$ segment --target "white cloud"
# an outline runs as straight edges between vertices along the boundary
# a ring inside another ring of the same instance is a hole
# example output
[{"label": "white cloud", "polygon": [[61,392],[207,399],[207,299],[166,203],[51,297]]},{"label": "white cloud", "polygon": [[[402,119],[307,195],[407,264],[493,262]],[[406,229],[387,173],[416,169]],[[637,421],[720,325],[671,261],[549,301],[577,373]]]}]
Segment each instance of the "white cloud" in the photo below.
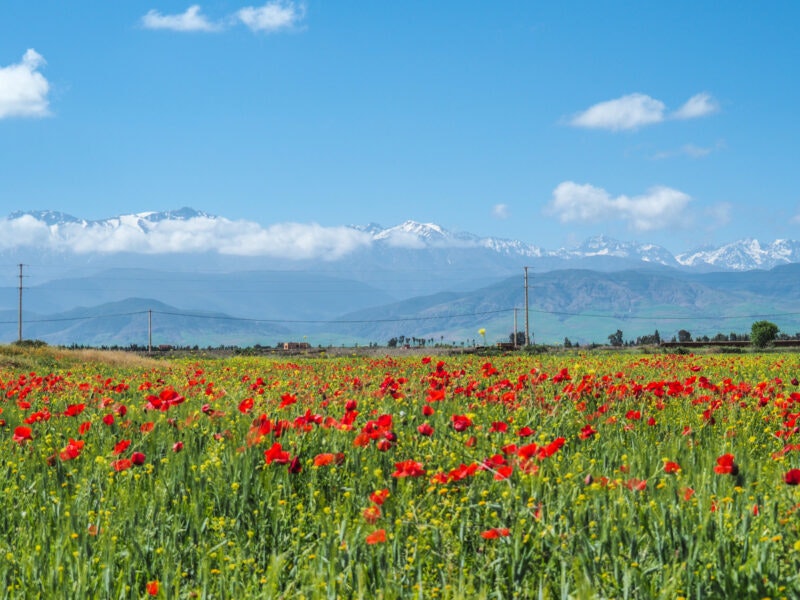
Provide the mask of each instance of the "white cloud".
[{"label": "white cloud", "polygon": [[627,222],[630,228],[639,231],[649,231],[682,224],[685,220],[685,210],[691,199],[687,194],[670,188],[661,186],[652,188],[643,195],[632,197],[623,196],[612,197],[603,189],[587,184],[579,184],[568,181],[562,183],[554,190],[552,200],[546,209],[547,213],[558,217],[561,222],[596,222],[612,220],[621,220]]},{"label": "white cloud", "polygon": [[569,123],[574,126],[595,129],[608,129],[614,131],[636,129],[642,126],[660,122],[664,119],[665,106],[662,102],[644,94],[634,93],[620,98],[599,103],[594,105],[585,111],[575,116]]},{"label": "white cloud", "polygon": [[689,119],[702,117],[717,112],[719,109],[718,103],[712,98],[710,94],[703,92],[692,97],[679,109],[672,114],[672,118],[679,119]]},{"label": "white cloud", "polygon": [[44,58],[33,49],[28,49],[19,63],[0,68],[0,119],[10,117],[40,117],[49,115],[48,103],[49,83],[38,69],[45,64]]},{"label": "white cloud", "polygon": [[223,218],[198,217],[182,220],[161,220],[140,226],[137,219],[122,219],[115,228],[101,222],[81,223],[77,222],[50,226],[28,214],[17,218],[0,220],[0,249],[4,250],[26,246],[80,254],[129,252],[151,254],[216,252],[220,254],[243,256],[266,256],[296,260],[307,259],[334,260],[372,243],[372,235],[347,227],[326,227],[316,224],[284,223],[265,227],[250,221],[231,221]]},{"label": "white cloud", "polygon": [[718,110],[718,104],[710,94],[703,92],[691,97],[680,109],[667,115],[666,105],[661,101],[644,94],[638,93],[631,94],[615,99],[598,103],[571,118],[569,122],[571,126],[593,129],[604,129],[613,131],[628,130],[634,130],[644,126],[662,122],[668,118],[683,120],[697,118],[709,115]]},{"label": "white cloud", "polygon": [[303,5],[298,5],[290,1],[274,0],[260,7],[254,7],[250,6],[243,8],[236,12],[236,18],[253,31],[265,32],[269,33],[293,27],[305,16],[305,9]]},{"label": "white cloud", "polygon": [[495,205],[492,210],[493,217],[499,219],[503,220],[507,219],[510,215],[509,208],[507,204],[500,203]]},{"label": "white cloud", "polygon": [[149,11],[142,19],[144,27],[150,29],[163,29],[175,31],[186,32],[204,31],[206,32],[218,30],[220,26],[208,20],[205,16],[201,14],[201,9],[199,5],[191,5],[184,13],[171,15],[163,15],[154,9]]}]

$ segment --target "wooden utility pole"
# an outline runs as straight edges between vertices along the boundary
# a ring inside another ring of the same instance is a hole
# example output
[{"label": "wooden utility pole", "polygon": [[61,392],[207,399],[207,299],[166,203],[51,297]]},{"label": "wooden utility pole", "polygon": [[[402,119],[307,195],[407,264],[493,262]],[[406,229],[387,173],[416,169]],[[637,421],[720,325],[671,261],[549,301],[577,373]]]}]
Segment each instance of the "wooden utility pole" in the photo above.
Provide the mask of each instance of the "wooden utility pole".
[{"label": "wooden utility pole", "polygon": [[151,354],[152,352],[152,309],[148,309],[148,353]]},{"label": "wooden utility pole", "polygon": [[18,341],[22,342],[23,339],[22,334],[22,311],[23,289],[23,266],[25,266],[21,263],[17,266],[19,266],[19,296],[18,319]]},{"label": "wooden utility pole", "polygon": [[530,338],[529,319],[529,299],[528,272],[528,268],[526,265],[524,268],[524,291],[525,313],[525,344],[530,346],[531,342]]}]

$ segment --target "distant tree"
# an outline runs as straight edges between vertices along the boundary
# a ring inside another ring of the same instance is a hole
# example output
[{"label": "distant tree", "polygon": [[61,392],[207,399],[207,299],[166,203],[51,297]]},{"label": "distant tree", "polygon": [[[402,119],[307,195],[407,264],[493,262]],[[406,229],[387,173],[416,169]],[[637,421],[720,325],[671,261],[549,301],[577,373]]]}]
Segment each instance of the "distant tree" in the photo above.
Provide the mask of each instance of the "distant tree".
[{"label": "distant tree", "polygon": [[567,348],[572,348],[572,343],[567,336],[564,339],[564,347]]},{"label": "distant tree", "polygon": [[657,345],[661,343],[661,338],[658,330],[656,329],[653,336],[654,340],[652,341]]},{"label": "distant tree", "polygon": [[692,337],[690,332],[686,330],[682,329],[678,331],[678,341],[682,343],[685,342],[690,342],[692,341]]},{"label": "distant tree", "polygon": [[388,341],[387,346],[390,348],[396,348],[398,344],[398,338],[394,337],[393,337]]},{"label": "distant tree", "polygon": [[608,336],[609,342],[611,346],[618,347],[623,345],[623,332],[619,328],[616,332]]},{"label": "distant tree", "polygon": [[778,326],[771,322],[767,321],[757,321],[752,324],[750,337],[752,345],[758,348],[763,348],[767,346],[776,339],[779,330]]}]

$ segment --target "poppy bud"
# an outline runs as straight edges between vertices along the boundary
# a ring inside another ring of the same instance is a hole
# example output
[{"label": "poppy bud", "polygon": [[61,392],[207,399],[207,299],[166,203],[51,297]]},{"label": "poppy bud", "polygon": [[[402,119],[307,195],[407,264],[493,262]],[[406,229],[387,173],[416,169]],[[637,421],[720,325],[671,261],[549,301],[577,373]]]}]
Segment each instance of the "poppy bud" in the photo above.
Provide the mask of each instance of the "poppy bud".
[{"label": "poppy bud", "polygon": [[302,469],[302,465],[298,457],[296,455],[291,461],[288,466],[288,471],[293,474],[301,473]]}]

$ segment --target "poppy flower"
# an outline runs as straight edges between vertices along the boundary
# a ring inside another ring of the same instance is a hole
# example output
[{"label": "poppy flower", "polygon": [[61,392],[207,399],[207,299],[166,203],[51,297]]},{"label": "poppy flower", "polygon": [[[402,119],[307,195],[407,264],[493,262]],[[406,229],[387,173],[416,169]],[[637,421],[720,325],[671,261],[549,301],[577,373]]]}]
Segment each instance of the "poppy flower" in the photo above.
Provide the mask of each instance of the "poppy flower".
[{"label": "poppy flower", "polygon": [[419,433],[424,436],[433,436],[434,430],[432,426],[426,422],[417,427]]},{"label": "poppy flower", "polygon": [[79,456],[84,446],[84,440],[75,440],[70,437],[67,446],[60,452],[59,456],[63,462],[64,461],[73,460]]},{"label": "poppy flower", "polygon": [[31,428],[23,426],[16,427],[12,440],[22,445],[26,442],[32,440],[32,432]]},{"label": "poppy flower", "polygon": [[501,421],[497,422],[492,422],[489,431],[491,433],[503,433],[507,432],[508,428],[508,423]]},{"label": "poppy flower", "polygon": [[458,432],[462,432],[472,425],[472,420],[468,416],[464,415],[454,415],[451,417],[453,429]]},{"label": "poppy flower", "polygon": [[678,463],[671,461],[667,461],[664,465],[664,471],[670,474],[679,472],[682,469]]},{"label": "poppy flower", "polygon": [[131,443],[131,440],[127,439],[123,439],[115,445],[113,452],[114,455],[118,455],[121,454],[127,450]]},{"label": "poppy flower", "polygon": [[377,522],[381,515],[381,511],[378,505],[372,505],[363,511],[362,515],[368,524],[373,524]]},{"label": "poppy flower", "polygon": [[91,427],[91,421],[87,421],[83,423],[82,422],[78,429],[79,435],[83,435],[88,432]]},{"label": "poppy flower", "polygon": [[290,460],[290,455],[288,451],[284,451],[280,443],[276,442],[269,449],[264,452],[265,460],[266,464],[270,464],[274,462],[278,464],[287,464]]},{"label": "poppy flower", "polygon": [[149,596],[157,596],[159,592],[159,582],[156,580],[146,583],[146,590]]},{"label": "poppy flower", "polygon": [[724,474],[737,475],[739,471],[738,465],[735,464],[733,454],[725,454],[716,459],[717,464],[714,468],[714,471],[719,474]]},{"label": "poppy flower", "polygon": [[124,471],[132,467],[132,463],[131,459],[123,458],[125,459],[119,459],[111,462],[111,465],[114,470],[118,472]]},{"label": "poppy flower", "polygon": [[385,529],[379,529],[374,532],[366,536],[366,544],[373,545],[378,543],[382,543],[386,542],[386,534]]},{"label": "poppy flower", "polygon": [[326,466],[334,462],[335,457],[333,453],[323,453],[316,455],[313,461],[314,465],[318,467]]},{"label": "poppy flower", "polygon": [[294,474],[299,474],[302,470],[302,464],[298,456],[297,456],[292,459],[287,468],[288,468],[289,473]]},{"label": "poppy flower", "polygon": [[506,537],[510,535],[510,530],[507,528],[492,528],[482,532],[481,535],[484,539],[495,539],[501,537]]},{"label": "poppy flower", "polygon": [[114,424],[114,417],[112,414],[108,414],[104,416],[102,420],[105,425],[109,426]]},{"label": "poppy flower", "polygon": [[184,447],[184,446],[183,442],[179,441],[174,443],[172,447],[172,451],[176,453],[182,451]]},{"label": "poppy flower", "polygon": [[297,402],[297,398],[295,394],[286,393],[281,396],[281,401],[278,408],[283,408]]},{"label": "poppy flower", "polygon": [[146,461],[146,457],[144,453],[140,452],[134,452],[131,456],[131,460],[134,465],[139,466],[143,465]]},{"label": "poppy flower", "polygon": [[246,414],[250,412],[253,408],[254,402],[253,398],[246,398],[239,404],[238,409],[241,413]]},{"label": "poppy flower", "polygon": [[82,413],[85,408],[85,404],[81,403],[82,404],[76,404],[70,405],[65,409],[64,415],[69,417],[76,416]]},{"label": "poppy flower", "polygon": [[378,490],[369,495],[370,501],[377,505],[382,505],[388,497],[389,497],[390,493],[388,489],[384,489]]},{"label": "poppy flower", "polygon": [[584,440],[590,438],[598,432],[589,424],[588,424],[582,428],[579,434],[579,438]]},{"label": "poppy flower", "polygon": [[800,469],[794,468],[787,472],[784,476],[784,480],[786,484],[791,485],[796,485],[800,484]]},{"label": "poppy flower", "polygon": [[435,410],[429,404],[425,404],[422,408],[422,412],[424,416],[430,416],[434,414]]},{"label": "poppy flower", "polygon": [[391,475],[396,478],[424,476],[426,472],[422,464],[416,461],[410,459],[396,463],[395,462],[396,471]]}]

